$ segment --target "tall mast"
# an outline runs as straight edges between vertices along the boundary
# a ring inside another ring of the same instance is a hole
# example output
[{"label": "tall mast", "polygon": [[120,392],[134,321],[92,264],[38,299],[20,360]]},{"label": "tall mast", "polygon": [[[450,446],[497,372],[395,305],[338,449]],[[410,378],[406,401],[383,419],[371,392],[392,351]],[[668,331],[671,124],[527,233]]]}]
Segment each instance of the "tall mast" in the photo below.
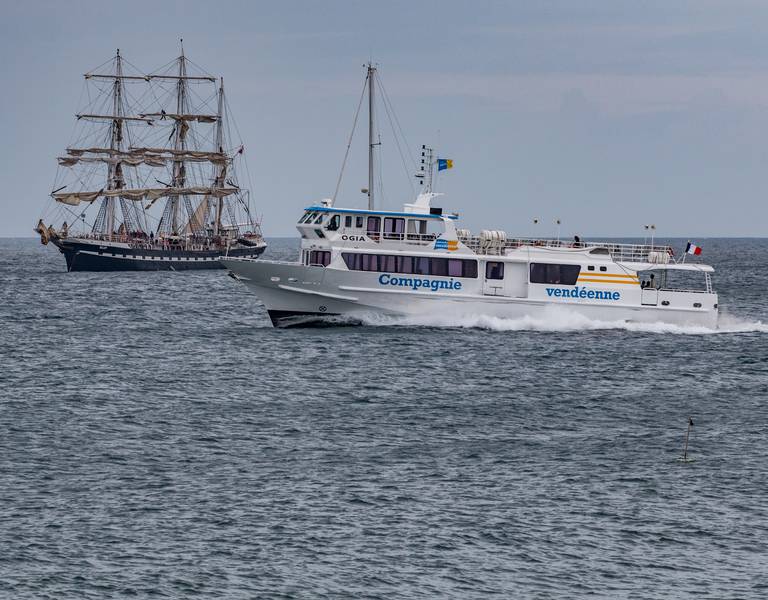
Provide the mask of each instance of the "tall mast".
[{"label": "tall mast", "polygon": [[[183,40],[181,40],[181,54],[178,60],[179,64],[177,91],[177,114],[182,115],[185,113],[186,98],[186,68],[183,44]],[[174,149],[177,151],[182,151],[186,149],[186,131],[188,127],[187,123],[183,120],[179,120],[176,126],[174,142]],[[174,187],[183,188],[185,184],[185,165],[184,161],[175,161],[173,171]],[[172,207],[172,235],[178,235],[178,229],[179,195],[171,197]]]},{"label": "tall mast", "polygon": [[373,211],[374,207],[374,113],[374,81],[376,68],[369,62],[367,66],[367,75],[369,94],[369,154],[368,177],[368,209]]},{"label": "tall mast", "polygon": [[[122,116],[122,71],[120,51],[118,49],[116,53],[115,64],[115,77],[113,85],[113,109],[112,114],[115,118]],[[122,187],[122,169],[119,163],[109,164],[107,188],[111,190]],[[116,200],[112,197],[105,198],[106,204],[106,231],[109,236],[113,236],[115,221],[115,206]],[[110,150],[119,150],[122,140],[122,121],[116,118],[112,123],[110,142]]]},{"label": "tall mast", "polygon": [[[215,151],[223,154],[223,115],[224,95],[223,76],[220,81],[220,85],[218,97],[216,135],[215,141],[216,145]],[[221,221],[223,206],[223,197],[219,196],[217,200],[216,214],[214,230],[214,235],[218,236],[221,226]],[[223,187],[226,173],[226,162],[217,168],[218,172],[214,187]]]}]

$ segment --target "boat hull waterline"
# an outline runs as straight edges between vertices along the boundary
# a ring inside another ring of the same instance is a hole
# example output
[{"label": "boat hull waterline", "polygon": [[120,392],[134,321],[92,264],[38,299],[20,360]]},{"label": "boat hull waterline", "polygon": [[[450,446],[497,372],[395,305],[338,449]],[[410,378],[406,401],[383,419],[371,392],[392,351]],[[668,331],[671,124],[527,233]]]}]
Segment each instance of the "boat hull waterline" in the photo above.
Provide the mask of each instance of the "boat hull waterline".
[{"label": "boat hull waterline", "polygon": [[[203,251],[171,250],[132,248],[126,245],[106,245],[62,239],[52,241],[65,256],[68,272],[87,271],[109,272],[114,271],[169,271],[224,269],[219,260],[223,253],[219,250]],[[255,259],[265,251],[266,243],[254,246],[231,249],[228,254],[241,258]]]},{"label": "boat hull waterline", "polygon": [[260,299],[266,308],[275,327],[290,327],[311,326],[323,321],[332,323],[342,317],[345,321],[370,318],[377,315],[389,317],[423,317],[427,319],[444,316],[448,319],[479,316],[508,319],[532,318],[546,320],[556,311],[567,311],[594,321],[608,322],[661,323],[690,327],[703,327],[713,329],[717,328],[717,311],[704,308],[693,309],[670,306],[627,305],[609,304],[598,300],[591,302],[576,298],[553,302],[538,298],[517,298],[481,294],[468,288],[460,293],[451,292],[401,290],[393,286],[379,285],[383,273],[355,273],[319,267],[309,268],[301,264],[275,261],[255,261],[226,257],[220,261],[237,279],[249,287]]}]

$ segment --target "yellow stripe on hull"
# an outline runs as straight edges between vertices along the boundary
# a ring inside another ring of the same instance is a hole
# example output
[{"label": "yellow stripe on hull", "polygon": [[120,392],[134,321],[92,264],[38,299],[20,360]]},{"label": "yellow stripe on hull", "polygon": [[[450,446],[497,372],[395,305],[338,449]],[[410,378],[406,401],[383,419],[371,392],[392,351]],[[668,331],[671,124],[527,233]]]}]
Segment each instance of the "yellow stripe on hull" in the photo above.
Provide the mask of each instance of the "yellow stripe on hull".
[{"label": "yellow stripe on hull", "polygon": [[601,279],[587,278],[578,277],[578,282],[591,282],[607,284],[617,284],[634,285],[638,285],[639,281],[637,279],[631,280],[605,279]]},{"label": "yellow stripe on hull", "polygon": [[638,279],[637,275],[626,274],[612,273],[583,272],[582,271],[584,277],[614,278],[623,278],[636,280]]}]

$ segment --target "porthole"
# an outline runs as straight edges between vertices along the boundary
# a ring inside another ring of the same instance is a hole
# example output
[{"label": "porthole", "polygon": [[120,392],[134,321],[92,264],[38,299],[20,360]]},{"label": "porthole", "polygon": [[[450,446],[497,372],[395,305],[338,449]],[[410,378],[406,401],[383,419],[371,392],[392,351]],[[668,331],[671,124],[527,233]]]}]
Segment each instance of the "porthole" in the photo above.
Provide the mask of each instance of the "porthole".
[{"label": "porthole", "polygon": [[693,303],[693,307],[696,308],[701,308],[702,304],[697,302],[695,303]]},{"label": "porthole", "polygon": [[607,267],[603,266],[601,266],[600,269],[600,271],[604,272],[607,271]]},{"label": "porthole", "polygon": [[670,302],[668,300],[664,300],[660,303],[664,306],[669,306]]},{"label": "porthole", "polygon": [[595,269],[594,265],[590,265],[586,268],[590,271],[594,271]]}]

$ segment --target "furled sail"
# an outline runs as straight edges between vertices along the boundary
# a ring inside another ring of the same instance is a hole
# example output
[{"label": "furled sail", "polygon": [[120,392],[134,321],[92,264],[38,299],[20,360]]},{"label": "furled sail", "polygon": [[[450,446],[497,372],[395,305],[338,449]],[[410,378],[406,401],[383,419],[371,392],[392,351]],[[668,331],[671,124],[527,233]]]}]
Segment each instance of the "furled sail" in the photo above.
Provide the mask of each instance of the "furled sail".
[{"label": "furled sail", "polygon": [[[135,158],[140,157],[156,159],[157,160],[174,158],[178,160],[201,161],[206,160],[215,163],[223,163],[228,160],[228,156],[222,152],[201,151],[193,150],[181,150],[162,148],[132,147],[128,151],[124,151],[107,148],[91,147],[93,148],[67,148],[66,153],[73,157],[81,157],[85,154],[107,154],[114,157]],[[58,160],[61,164],[62,157]]]},{"label": "furled sail", "polygon": [[152,125],[153,120],[143,116],[127,116],[111,115],[89,114],[76,114],[77,119],[98,120],[116,121],[120,122],[125,121],[132,121],[145,122]]},{"label": "furled sail", "polygon": [[68,192],[52,194],[56,201],[75,206],[83,202],[92,202],[99,197],[118,197],[138,201],[146,199],[155,200],[161,197],[166,196],[207,195],[219,198],[240,192],[240,188],[233,187],[223,188],[195,186],[191,187],[140,188],[134,189],[121,189],[103,190],[95,192]]},{"label": "furled sail", "polygon": [[217,164],[226,162],[224,159],[215,159],[206,157],[186,156],[161,156],[149,154],[143,156],[142,155],[130,155],[108,157],[104,156],[100,157],[58,157],[58,164],[65,167],[72,167],[79,163],[91,163],[120,164],[137,167],[143,164],[154,167],[163,167],[170,163],[183,161],[194,162],[209,162]]},{"label": "furled sail", "polygon": [[223,162],[228,158],[226,154],[222,152],[202,151],[187,149],[182,150],[161,148],[139,147],[130,147],[130,154],[169,154],[180,157],[203,158],[216,162]]},{"label": "furled sail", "polygon": [[219,120],[217,115],[197,114],[179,114],[162,112],[160,113],[149,113],[141,114],[140,117],[151,118],[154,120],[162,120],[166,118],[178,121],[196,121],[200,123],[214,123]]},{"label": "furled sail", "polygon": [[59,202],[72,206],[76,206],[83,202],[92,202],[98,198],[101,192],[76,192],[74,193],[61,193],[53,194],[54,199]]}]

